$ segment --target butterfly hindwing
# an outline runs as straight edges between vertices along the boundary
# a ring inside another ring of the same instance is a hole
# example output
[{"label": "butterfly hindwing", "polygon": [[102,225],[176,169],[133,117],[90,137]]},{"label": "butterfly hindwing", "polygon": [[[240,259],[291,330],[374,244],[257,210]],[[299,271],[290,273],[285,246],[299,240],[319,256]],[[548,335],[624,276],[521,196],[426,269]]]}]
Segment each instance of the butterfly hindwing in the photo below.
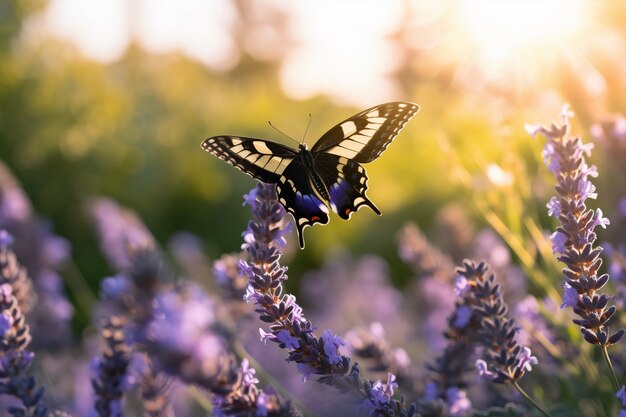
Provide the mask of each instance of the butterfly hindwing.
[{"label": "butterfly hindwing", "polygon": [[311,181],[306,172],[305,168],[299,160],[294,160],[285,170],[277,183],[277,194],[279,201],[283,206],[294,218],[299,240],[300,247],[304,248],[303,230],[307,227],[317,223],[324,224],[329,222],[328,208],[313,190]]},{"label": "butterfly hindwing", "polygon": [[202,148],[208,152],[237,168],[243,172],[257,179],[267,183],[276,183],[287,167],[298,155],[296,151],[283,145],[273,142],[259,139],[231,136],[215,136],[205,140],[202,144]]},{"label": "butterfly hindwing", "polygon": [[360,165],[352,160],[332,154],[324,153],[316,155],[316,168],[327,188],[330,199],[330,206],[340,217],[346,220],[350,218],[351,214],[357,211],[360,206],[365,205],[369,206],[374,212],[380,215],[380,211],[366,195],[368,179],[364,168]]},{"label": "butterfly hindwing", "polygon": [[376,159],[395,138],[407,122],[420,110],[418,105],[406,102],[393,102],[376,106],[366,110],[350,118],[335,126],[322,136],[312,148],[312,153],[324,152],[336,155],[362,163],[367,163]]}]

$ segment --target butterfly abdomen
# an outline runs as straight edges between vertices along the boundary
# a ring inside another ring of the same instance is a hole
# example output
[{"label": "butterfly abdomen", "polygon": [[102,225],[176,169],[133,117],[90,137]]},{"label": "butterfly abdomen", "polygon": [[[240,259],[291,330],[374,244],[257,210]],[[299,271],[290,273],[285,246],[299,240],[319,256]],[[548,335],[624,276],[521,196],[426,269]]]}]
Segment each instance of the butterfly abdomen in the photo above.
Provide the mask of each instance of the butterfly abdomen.
[{"label": "butterfly abdomen", "polygon": [[317,193],[319,197],[321,197],[323,201],[330,201],[330,196],[328,190],[322,179],[315,169],[315,161],[313,156],[311,152],[307,150],[305,146],[300,146],[300,156],[302,159],[303,164],[305,168],[307,177],[308,177],[313,188]]}]

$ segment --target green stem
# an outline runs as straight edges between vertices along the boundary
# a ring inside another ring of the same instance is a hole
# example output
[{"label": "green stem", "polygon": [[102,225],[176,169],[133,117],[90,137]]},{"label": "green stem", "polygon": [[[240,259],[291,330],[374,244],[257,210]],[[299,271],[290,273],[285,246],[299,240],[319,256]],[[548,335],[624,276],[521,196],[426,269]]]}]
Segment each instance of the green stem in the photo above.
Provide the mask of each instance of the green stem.
[{"label": "green stem", "polygon": [[620,385],[614,369],[609,355],[606,346],[601,346],[601,349],[602,355],[609,370],[609,373],[615,389],[615,391],[619,391],[620,389]]},{"label": "green stem", "polygon": [[552,417],[549,413],[542,408],[542,406],[529,396],[521,387],[516,380],[513,383],[514,386],[523,397],[534,407],[541,413],[546,417]]}]

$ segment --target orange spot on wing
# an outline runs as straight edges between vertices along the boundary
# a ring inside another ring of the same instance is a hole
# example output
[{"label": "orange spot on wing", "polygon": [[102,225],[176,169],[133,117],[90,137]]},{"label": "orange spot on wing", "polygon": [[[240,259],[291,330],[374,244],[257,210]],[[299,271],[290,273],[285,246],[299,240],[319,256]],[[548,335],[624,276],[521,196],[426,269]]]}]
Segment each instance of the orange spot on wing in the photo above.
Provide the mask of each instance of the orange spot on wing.
[{"label": "orange spot on wing", "polygon": [[309,220],[314,221],[318,221],[321,219],[317,216],[314,216]]},{"label": "orange spot on wing", "polygon": [[345,210],[345,214],[348,215],[349,215],[351,211],[349,208]]}]

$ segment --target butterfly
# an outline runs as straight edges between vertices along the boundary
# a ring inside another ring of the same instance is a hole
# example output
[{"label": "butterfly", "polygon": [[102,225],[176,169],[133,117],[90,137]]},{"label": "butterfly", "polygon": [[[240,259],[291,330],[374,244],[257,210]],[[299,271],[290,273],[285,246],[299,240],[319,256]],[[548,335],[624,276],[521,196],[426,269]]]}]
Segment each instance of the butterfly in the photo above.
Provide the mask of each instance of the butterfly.
[{"label": "butterfly", "polygon": [[302,142],[297,150],[269,140],[235,136],[214,136],[203,141],[201,146],[206,151],[262,182],[276,184],[278,201],[294,218],[301,249],[305,244],[303,234],[304,229],[317,223],[327,224],[329,220],[328,206],[343,219],[347,219],[363,205],[370,207],[376,214],[381,215],[380,211],[366,195],[368,177],[362,165],[371,162],[380,156],[405,125],[419,111],[419,106],[409,102],[390,102],[367,109],[339,123],[323,135],[310,150]]}]

